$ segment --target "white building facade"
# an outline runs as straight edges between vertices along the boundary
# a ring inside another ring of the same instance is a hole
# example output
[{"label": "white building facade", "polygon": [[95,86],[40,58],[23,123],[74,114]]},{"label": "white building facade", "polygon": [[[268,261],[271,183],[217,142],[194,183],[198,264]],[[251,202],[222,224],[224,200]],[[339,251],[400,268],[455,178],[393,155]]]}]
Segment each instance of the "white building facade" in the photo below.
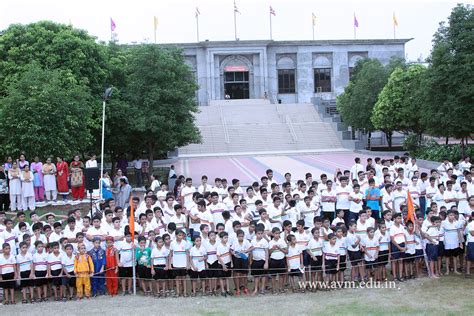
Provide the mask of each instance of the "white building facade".
[{"label": "white building facade", "polygon": [[245,41],[227,41],[213,42],[209,41],[175,45],[183,49],[186,61],[194,73],[199,87],[197,98],[199,105],[208,105],[212,100],[233,99],[249,99],[268,98],[275,102],[278,100],[283,103],[294,103],[311,102],[311,98],[317,95],[325,99],[333,99],[343,91],[348,82],[353,68],[358,60],[365,58],[377,58],[385,65],[393,58],[405,58],[405,44],[411,39],[381,39],[379,40],[328,40],[306,41],[273,41],[267,40]]}]

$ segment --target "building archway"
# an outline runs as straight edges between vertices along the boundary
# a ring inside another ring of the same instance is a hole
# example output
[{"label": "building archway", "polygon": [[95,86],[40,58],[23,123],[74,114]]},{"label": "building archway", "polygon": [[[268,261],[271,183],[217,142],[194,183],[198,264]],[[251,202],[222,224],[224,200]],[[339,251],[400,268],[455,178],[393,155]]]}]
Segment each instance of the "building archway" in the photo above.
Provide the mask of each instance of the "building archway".
[{"label": "building archway", "polygon": [[238,55],[231,55],[223,59],[220,65],[221,91],[224,98],[233,99],[249,99],[253,92],[252,81],[253,83],[253,66],[249,59],[244,56]]}]

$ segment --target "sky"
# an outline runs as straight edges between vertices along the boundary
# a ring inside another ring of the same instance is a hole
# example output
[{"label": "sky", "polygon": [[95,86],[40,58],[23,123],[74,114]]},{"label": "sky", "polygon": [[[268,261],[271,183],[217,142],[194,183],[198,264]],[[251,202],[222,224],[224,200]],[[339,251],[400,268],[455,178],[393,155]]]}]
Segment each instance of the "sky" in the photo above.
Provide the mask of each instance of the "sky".
[{"label": "sky", "polygon": [[[270,20],[269,7],[272,6],[276,15],[272,17],[273,40],[312,40],[312,12],[317,16],[315,28],[315,39],[354,39],[354,13],[360,26],[356,29],[357,39],[389,39],[394,38],[393,13],[399,23],[395,30],[395,38],[415,38],[406,45],[406,57],[410,60],[429,57],[432,38],[441,21],[445,21],[453,8],[459,2],[473,4],[474,0],[457,1],[445,0],[400,0],[396,1],[388,0],[369,1],[365,0],[236,0],[237,7],[241,14],[237,14],[237,37],[241,40],[270,39]],[[136,0],[132,1],[118,0],[0,0],[0,29],[6,29],[10,24],[17,23],[26,24],[42,20],[50,20],[71,25],[85,30],[100,40],[107,41],[111,38],[110,18],[116,25],[115,33],[120,43],[154,42],[154,15],[158,20],[156,39],[157,43],[174,43],[197,42],[195,10],[199,7],[199,40],[234,40],[234,0]]]}]

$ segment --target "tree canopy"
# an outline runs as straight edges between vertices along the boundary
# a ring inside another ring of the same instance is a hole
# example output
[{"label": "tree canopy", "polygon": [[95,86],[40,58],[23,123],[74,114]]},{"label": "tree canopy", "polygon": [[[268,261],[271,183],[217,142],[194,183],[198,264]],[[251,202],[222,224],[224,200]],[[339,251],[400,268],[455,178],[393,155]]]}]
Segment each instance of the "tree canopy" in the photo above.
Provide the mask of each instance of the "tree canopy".
[{"label": "tree canopy", "polygon": [[91,144],[92,140],[90,130],[91,116],[90,93],[87,87],[79,83],[73,74],[67,70],[45,70],[33,63],[16,81],[10,84],[6,92],[7,96],[1,99],[0,116],[0,135],[2,139],[2,150],[4,155],[19,155],[23,150],[29,155],[37,155],[41,157],[54,156],[71,156],[87,149]]},{"label": "tree canopy", "polygon": [[372,113],[371,120],[376,129],[391,131],[400,131],[406,134],[412,132],[419,134],[423,131],[423,127],[421,123],[421,107],[423,102],[421,92],[421,88],[423,76],[426,72],[426,67],[419,65],[412,65],[405,69],[399,67],[392,72],[387,83],[380,93]]},{"label": "tree canopy", "polygon": [[434,136],[453,137],[462,139],[470,136],[474,130],[474,75],[474,7],[459,5],[452,10],[448,23],[442,23],[434,36],[432,53],[428,60],[429,64],[424,87],[424,100],[422,108],[422,122],[428,133]]}]

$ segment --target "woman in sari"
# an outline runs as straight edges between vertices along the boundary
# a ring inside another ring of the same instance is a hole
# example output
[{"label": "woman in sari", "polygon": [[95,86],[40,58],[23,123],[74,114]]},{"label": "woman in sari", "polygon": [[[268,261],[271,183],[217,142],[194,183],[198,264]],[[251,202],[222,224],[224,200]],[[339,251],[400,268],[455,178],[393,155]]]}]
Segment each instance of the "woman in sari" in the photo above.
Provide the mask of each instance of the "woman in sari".
[{"label": "woman in sari", "polygon": [[24,211],[28,210],[32,211],[35,210],[35,198],[34,179],[34,175],[32,171],[30,171],[29,166],[25,165],[24,169],[21,173],[22,189],[23,209]]},{"label": "woman in sari", "polygon": [[76,155],[70,165],[71,182],[72,194],[75,201],[78,199],[82,201],[85,197],[84,178],[84,172],[83,174],[84,164],[80,160],[80,156]]},{"label": "woman in sari", "polygon": [[11,207],[11,211],[22,211],[21,186],[21,182],[20,177],[21,177],[20,170],[16,161],[12,162],[12,168],[8,172],[9,184],[9,188]]},{"label": "woman in sari", "polygon": [[44,187],[45,191],[46,199],[49,202],[54,201],[52,202],[56,202],[57,198],[56,170],[56,166],[51,162],[51,158],[47,158],[42,170],[44,177]]},{"label": "woman in sari", "polygon": [[64,202],[66,202],[68,198],[69,192],[68,177],[69,179],[69,168],[68,163],[64,161],[63,157],[57,157],[56,170],[57,168],[57,186],[58,192],[62,197]]},{"label": "woman in sari", "polygon": [[44,182],[42,170],[43,165],[38,156],[37,155],[31,165],[31,170],[33,173],[34,178],[33,181],[35,197],[35,201],[38,202],[43,202],[45,197],[44,190]]}]

